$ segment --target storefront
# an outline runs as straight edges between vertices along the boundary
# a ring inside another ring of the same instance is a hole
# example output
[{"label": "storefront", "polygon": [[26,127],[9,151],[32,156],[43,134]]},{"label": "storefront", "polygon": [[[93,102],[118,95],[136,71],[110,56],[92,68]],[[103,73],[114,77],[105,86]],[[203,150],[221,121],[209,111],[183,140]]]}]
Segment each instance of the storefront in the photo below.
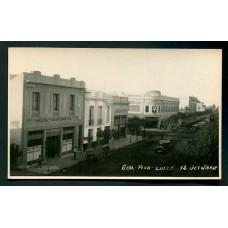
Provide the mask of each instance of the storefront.
[{"label": "storefront", "polygon": [[[27,164],[31,164],[37,162],[40,155],[44,161],[46,158],[55,158],[62,157],[69,154],[73,153],[74,146],[76,146],[80,149],[80,145],[82,145],[82,141],[83,131],[82,133],[83,126],[81,122],[77,123],[77,117],[49,117],[51,118],[39,119],[30,119],[27,123],[27,132],[24,134],[28,137],[24,137],[25,146],[23,150],[27,152],[25,158]],[[37,130],[38,127],[41,130]]]}]

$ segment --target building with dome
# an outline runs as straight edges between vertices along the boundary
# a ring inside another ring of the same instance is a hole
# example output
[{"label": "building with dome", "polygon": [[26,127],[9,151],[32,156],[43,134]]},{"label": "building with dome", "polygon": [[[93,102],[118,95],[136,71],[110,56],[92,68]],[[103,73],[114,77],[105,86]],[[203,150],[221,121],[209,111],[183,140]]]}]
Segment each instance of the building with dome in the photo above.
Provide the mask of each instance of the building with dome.
[{"label": "building with dome", "polygon": [[138,118],[142,119],[146,119],[148,127],[153,128],[160,128],[166,124],[169,117],[173,115],[178,113],[179,107],[179,102],[180,104],[179,98],[176,98],[162,95],[160,91],[154,90],[150,90],[143,94],[136,94],[132,95],[130,94],[128,95],[129,107],[128,118],[138,117]]}]

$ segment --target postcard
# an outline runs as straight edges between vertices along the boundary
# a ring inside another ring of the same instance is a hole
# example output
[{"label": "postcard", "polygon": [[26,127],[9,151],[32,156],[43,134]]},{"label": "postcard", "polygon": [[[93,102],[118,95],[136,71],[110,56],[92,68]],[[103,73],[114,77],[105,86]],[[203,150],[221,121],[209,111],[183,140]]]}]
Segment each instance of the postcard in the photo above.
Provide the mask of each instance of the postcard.
[{"label": "postcard", "polygon": [[210,180],[221,179],[222,168],[221,163],[222,152],[221,145],[222,77],[222,49],[214,49],[111,48],[14,48],[8,48],[8,137],[8,179],[15,179],[162,179],[205,179]]}]

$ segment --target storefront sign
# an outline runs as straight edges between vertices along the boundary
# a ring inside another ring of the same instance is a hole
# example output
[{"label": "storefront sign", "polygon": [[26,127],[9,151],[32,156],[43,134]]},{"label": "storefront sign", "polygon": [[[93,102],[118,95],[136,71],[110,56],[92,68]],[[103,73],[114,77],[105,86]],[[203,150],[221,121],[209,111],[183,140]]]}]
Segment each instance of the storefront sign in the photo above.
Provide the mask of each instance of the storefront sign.
[{"label": "storefront sign", "polygon": [[71,121],[75,119],[73,116],[73,118],[71,117],[59,117],[57,118],[40,118],[33,121],[38,122],[48,122],[63,121]]}]

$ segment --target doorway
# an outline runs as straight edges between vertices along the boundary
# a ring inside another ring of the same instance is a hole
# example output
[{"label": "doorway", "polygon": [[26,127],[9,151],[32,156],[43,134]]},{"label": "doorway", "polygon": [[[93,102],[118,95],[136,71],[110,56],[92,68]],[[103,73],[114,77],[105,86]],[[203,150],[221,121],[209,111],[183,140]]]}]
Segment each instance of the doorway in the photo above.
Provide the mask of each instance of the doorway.
[{"label": "doorway", "polygon": [[53,136],[51,137],[47,137],[46,140],[46,152],[45,157],[49,158],[53,158],[58,157],[58,156],[60,152],[60,136]]}]

